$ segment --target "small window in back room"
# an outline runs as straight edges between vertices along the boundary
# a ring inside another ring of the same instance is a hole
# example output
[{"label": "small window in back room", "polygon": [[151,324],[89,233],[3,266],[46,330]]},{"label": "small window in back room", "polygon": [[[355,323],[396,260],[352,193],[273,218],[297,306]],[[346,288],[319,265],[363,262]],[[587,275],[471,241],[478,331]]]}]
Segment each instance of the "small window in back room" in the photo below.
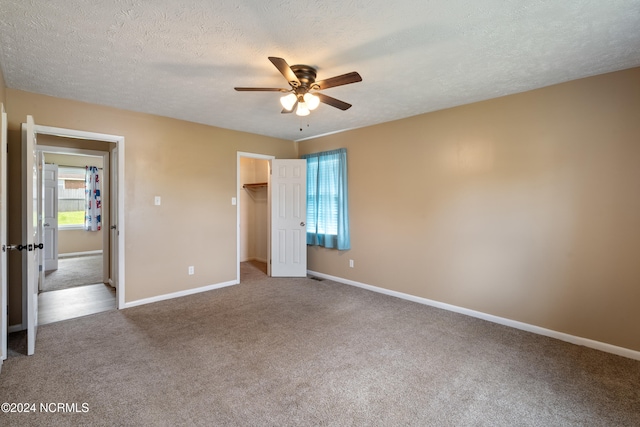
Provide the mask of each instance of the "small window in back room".
[{"label": "small window in back room", "polygon": [[58,171],[58,226],[61,228],[83,228],[85,219],[85,167],[79,167],[59,166]]}]

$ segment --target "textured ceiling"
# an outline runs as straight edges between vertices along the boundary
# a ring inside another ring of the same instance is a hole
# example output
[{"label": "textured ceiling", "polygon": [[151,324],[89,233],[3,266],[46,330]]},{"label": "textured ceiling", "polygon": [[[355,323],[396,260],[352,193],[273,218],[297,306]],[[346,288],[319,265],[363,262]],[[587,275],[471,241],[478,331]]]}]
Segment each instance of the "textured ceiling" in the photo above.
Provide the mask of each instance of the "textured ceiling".
[{"label": "textured ceiling", "polygon": [[[612,71],[640,66],[640,0],[533,0],[523,1],[491,0],[244,0],[0,0],[0,63],[8,87],[38,93],[166,116],[226,128],[293,140],[352,129]],[[324,93],[354,105],[344,112],[324,104],[305,118],[281,113],[277,92],[235,92],[234,86],[288,87],[286,81],[268,59],[268,55],[282,57],[290,64],[305,64],[317,67],[319,80],[357,70],[364,79],[359,83],[327,89]]]}]

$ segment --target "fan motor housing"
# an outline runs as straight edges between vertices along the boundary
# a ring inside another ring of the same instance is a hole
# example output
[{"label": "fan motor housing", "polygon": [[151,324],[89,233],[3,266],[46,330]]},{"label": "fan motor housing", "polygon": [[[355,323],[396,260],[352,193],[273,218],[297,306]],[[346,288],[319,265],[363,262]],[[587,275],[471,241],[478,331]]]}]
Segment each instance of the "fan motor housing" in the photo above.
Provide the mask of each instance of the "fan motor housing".
[{"label": "fan motor housing", "polygon": [[300,82],[300,86],[307,88],[311,87],[315,81],[317,74],[316,69],[310,66],[306,65],[302,65],[298,64],[299,65],[293,65],[290,67]]}]

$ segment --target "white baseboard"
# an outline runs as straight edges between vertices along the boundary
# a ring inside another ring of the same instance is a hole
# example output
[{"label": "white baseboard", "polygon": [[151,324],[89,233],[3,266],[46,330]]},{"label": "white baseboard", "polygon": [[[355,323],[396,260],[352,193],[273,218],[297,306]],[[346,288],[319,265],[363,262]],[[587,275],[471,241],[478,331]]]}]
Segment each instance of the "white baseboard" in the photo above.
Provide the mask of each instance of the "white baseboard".
[{"label": "white baseboard", "polygon": [[258,262],[267,263],[266,259],[264,259],[256,257],[250,257],[246,259],[241,261],[241,262],[256,261]]},{"label": "white baseboard", "polygon": [[613,354],[636,360],[640,360],[640,351],[633,350],[601,342],[556,331],[509,319],[500,317],[477,311],[436,301],[362,283],[342,278],[308,270],[309,275],[318,277],[361,288],[375,292],[442,309],[466,315],[506,326],[557,339],[574,344],[580,345]]},{"label": "white baseboard", "polygon": [[238,284],[237,280],[230,281],[201,287],[157,296],[128,302],[124,304],[124,308],[129,308],[156,302],[177,298],[198,293],[204,292]]},{"label": "white baseboard", "polygon": [[7,332],[10,333],[18,332],[23,330],[27,328],[23,328],[22,324],[18,324],[16,325],[12,325],[8,327]]},{"label": "white baseboard", "polygon": [[85,256],[98,255],[103,253],[103,251],[101,250],[95,250],[93,251],[74,252],[68,253],[58,254],[58,258],[60,259],[64,258],[77,257]]}]

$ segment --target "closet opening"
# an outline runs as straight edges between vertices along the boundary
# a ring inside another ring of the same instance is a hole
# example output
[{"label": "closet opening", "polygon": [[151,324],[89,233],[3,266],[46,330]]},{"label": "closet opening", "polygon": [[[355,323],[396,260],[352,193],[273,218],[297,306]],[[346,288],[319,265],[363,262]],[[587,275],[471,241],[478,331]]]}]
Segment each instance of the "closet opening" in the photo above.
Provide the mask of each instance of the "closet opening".
[{"label": "closet opening", "polygon": [[238,218],[238,260],[237,279],[240,283],[250,275],[269,275],[268,265],[270,257],[269,244],[269,228],[270,222],[268,193],[269,161],[273,156],[238,152],[238,176],[237,180],[238,188],[237,204]]}]

